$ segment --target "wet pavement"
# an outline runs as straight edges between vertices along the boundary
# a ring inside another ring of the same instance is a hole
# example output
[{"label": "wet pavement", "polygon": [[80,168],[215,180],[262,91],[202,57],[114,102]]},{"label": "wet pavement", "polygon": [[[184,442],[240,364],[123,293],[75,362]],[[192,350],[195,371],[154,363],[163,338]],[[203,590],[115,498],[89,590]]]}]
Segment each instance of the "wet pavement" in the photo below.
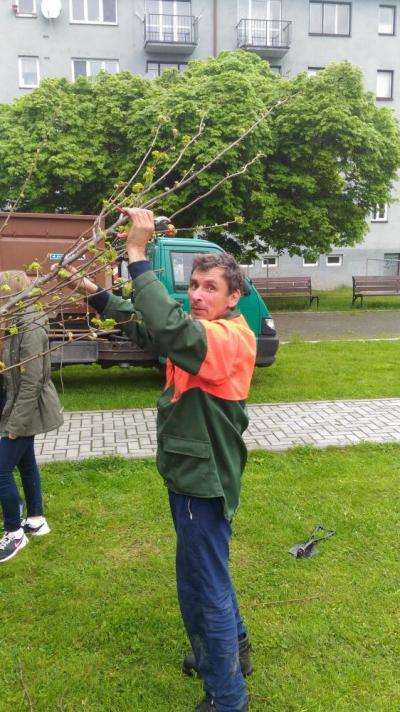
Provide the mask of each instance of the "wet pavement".
[{"label": "wet pavement", "polygon": [[379,339],[400,339],[400,310],[392,310],[339,312],[278,312],[273,315],[281,344],[296,338],[307,341],[330,340]]}]

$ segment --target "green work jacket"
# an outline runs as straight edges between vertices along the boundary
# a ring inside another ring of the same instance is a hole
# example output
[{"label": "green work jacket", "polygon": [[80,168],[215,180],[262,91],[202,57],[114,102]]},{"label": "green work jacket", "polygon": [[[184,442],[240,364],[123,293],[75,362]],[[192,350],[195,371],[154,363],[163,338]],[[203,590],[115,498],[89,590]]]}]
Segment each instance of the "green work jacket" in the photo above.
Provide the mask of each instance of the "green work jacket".
[{"label": "green work jacket", "polygon": [[149,270],[135,279],[135,309],[130,301],[111,295],[103,312],[103,316],[115,319],[134,342],[158,355],[167,356],[166,387],[158,402],[157,433],[157,467],[167,487],[177,493],[206,498],[223,497],[225,517],[230,521],[239,504],[241,477],[247,458],[247,451],[241,435],[249,423],[245,401],[248,394],[255,361],[256,349],[255,336],[240,313],[234,310],[213,321],[191,319],[169,295],[154,273]]}]

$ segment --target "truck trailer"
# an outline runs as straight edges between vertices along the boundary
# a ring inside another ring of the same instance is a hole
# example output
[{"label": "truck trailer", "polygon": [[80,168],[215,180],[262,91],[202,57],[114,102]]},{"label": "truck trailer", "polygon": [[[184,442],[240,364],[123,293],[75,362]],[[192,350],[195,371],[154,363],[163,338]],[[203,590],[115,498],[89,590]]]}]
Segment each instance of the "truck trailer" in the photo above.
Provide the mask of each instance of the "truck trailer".
[{"label": "truck trailer", "polygon": [[[44,214],[38,213],[0,213],[0,271],[23,269],[36,260],[40,263],[42,272],[48,272],[76,242],[83,233],[89,234],[96,219],[93,215]],[[50,314],[50,341],[52,365],[60,365],[97,363],[105,368],[116,365],[124,367],[133,366],[161,366],[155,355],[144,351],[134,344],[118,328],[94,340],[87,338],[69,341],[65,335],[71,331],[75,337],[88,331],[87,316],[87,306],[83,303],[68,302],[63,308],[63,315],[55,311]],[[193,259],[196,254],[223,251],[217,244],[204,239],[160,236],[155,238],[149,245],[149,258],[156,273],[172,298],[178,302],[184,311],[189,311],[188,288]],[[269,366],[274,362],[279,343],[273,320],[266,305],[249,278],[245,277],[245,293],[237,305],[257,337],[257,366]],[[119,289],[119,278],[128,279],[127,259],[120,259],[113,265],[112,276],[106,268],[96,273],[96,282],[106,290]],[[89,254],[81,257],[74,266],[83,270],[93,255]],[[89,308],[89,317],[95,317],[95,312]],[[130,298],[134,299],[134,290]]]}]

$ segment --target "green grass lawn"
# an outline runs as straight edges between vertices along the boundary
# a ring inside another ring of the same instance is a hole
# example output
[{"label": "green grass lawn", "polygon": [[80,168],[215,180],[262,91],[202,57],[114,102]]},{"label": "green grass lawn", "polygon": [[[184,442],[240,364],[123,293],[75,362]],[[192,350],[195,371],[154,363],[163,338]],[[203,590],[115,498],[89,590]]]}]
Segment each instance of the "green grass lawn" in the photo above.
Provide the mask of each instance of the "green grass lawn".
[{"label": "green grass lawn", "polygon": [[[352,398],[392,397],[400,396],[400,342],[358,342],[357,341],[312,343],[294,342],[280,346],[276,362],[272,367],[256,369],[249,398],[249,403]],[[68,366],[63,369],[64,395],[61,391],[60,379],[56,370],[53,375],[66,410],[85,410],[154,407],[163,386],[163,380],[156,369],[146,369],[132,368],[125,370],[115,367],[105,370],[96,366]]]},{"label": "green grass lawn", "polygon": [[[397,310],[400,309],[400,301],[399,297],[364,297],[364,307],[361,307],[361,301],[358,299],[354,305],[352,305],[352,288],[345,287],[341,287],[334,290],[327,291],[317,290],[313,290],[313,294],[320,296],[318,311],[347,311],[393,309]],[[316,299],[311,306],[306,298],[298,297],[300,298],[272,298],[266,300],[269,310],[273,313],[279,311],[303,311],[308,310],[317,311]]]},{"label": "green grass lawn", "polygon": [[[234,580],[253,643],[255,674],[250,678],[251,712],[397,712],[400,708],[399,655],[400,593],[398,571],[400,445],[364,445],[343,449],[295,449],[285,454],[251,453],[244,481],[242,504],[235,521],[232,554]],[[57,712],[190,712],[203,695],[199,681],[181,676],[180,661],[188,646],[177,606],[174,576],[174,534],[168,510],[167,496],[152,460],[130,461],[110,458],[43,467],[43,480],[48,519],[52,527],[51,536],[33,540],[21,554],[1,567],[0,581],[2,663],[0,674],[0,712]],[[320,553],[311,560],[296,560],[286,552],[293,543],[304,541],[316,523],[337,529],[337,535],[320,546]]]}]

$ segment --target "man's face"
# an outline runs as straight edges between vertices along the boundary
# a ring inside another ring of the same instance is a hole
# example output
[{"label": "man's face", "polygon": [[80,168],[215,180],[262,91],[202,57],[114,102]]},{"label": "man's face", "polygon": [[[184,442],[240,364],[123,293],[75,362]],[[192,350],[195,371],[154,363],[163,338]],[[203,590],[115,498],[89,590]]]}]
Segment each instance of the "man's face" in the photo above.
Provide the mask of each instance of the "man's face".
[{"label": "man's face", "polygon": [[224,276],[224,270],[220,267],[214,267],[207,271],[195,270],[191,276],[188,293],[191,310],[191,314],[194,319],[216,320],[226,312],[235,307],[241,295],[239,288],[230,294],[229,293],[227,283]]}]

